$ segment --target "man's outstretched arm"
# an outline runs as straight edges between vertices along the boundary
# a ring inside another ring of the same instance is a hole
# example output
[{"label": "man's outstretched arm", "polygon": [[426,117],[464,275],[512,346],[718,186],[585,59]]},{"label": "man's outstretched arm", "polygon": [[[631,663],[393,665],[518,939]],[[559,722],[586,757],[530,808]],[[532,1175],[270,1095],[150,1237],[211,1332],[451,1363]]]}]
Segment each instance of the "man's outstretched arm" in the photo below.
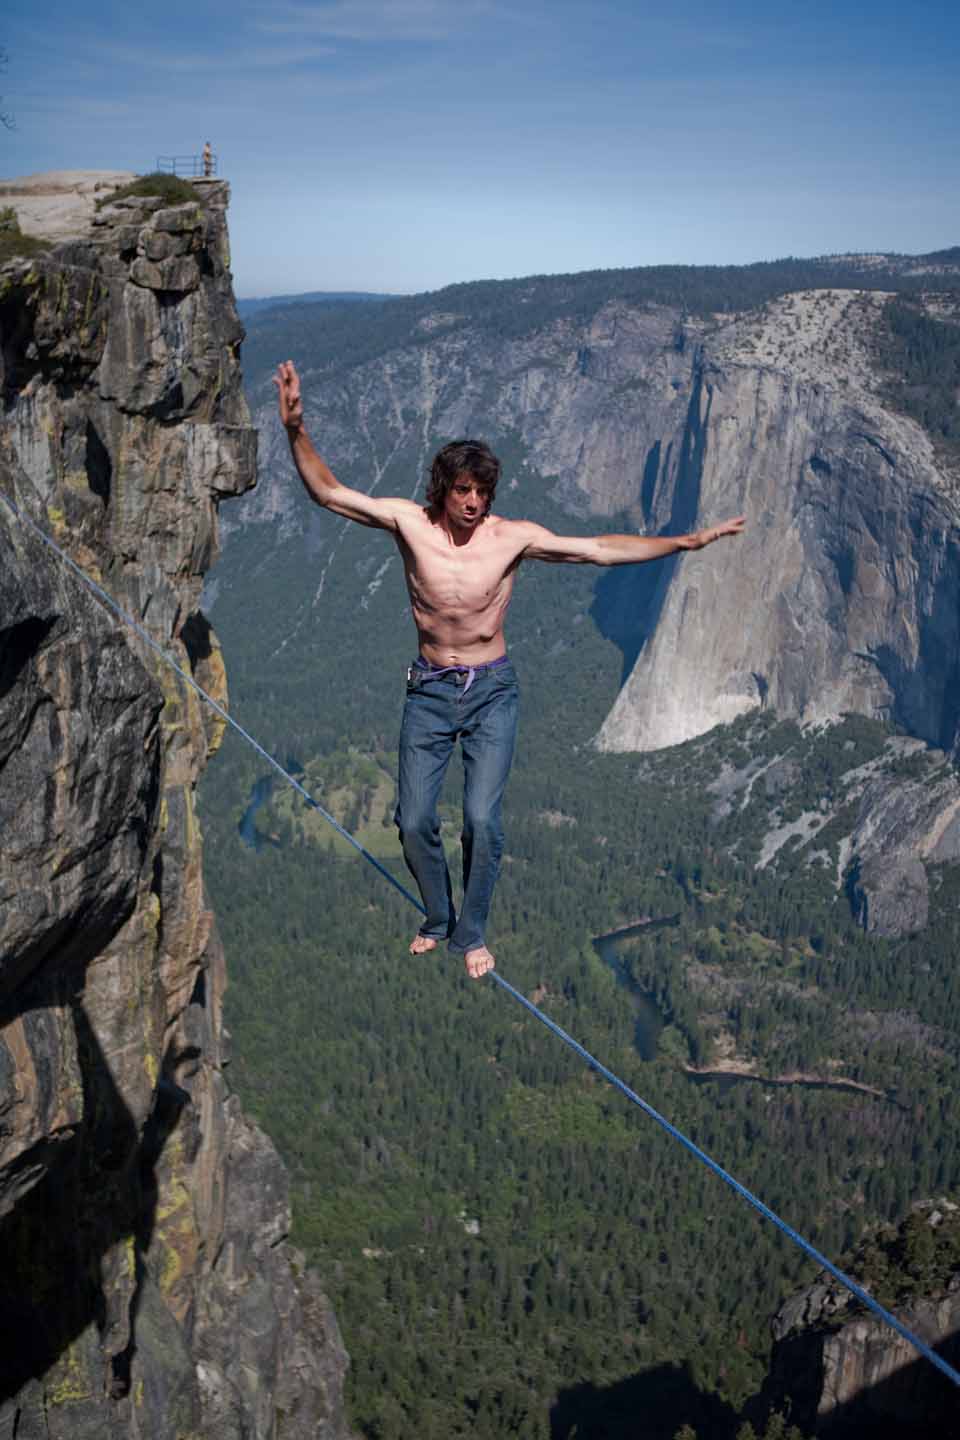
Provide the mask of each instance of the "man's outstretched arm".
[{"label": "man's outstretched arm", "polygon": [[372,527],[396,530],[398,509],[411,503],[403,500],[373,497],[340,484],[311,442],[305,428],[299,376],[292,361],[280,363],[274,379],[278,392],[280,419],[286,430],[294,463],[306,490],[314,501],[334,513]]},{"label": "man's outstretched arm", "polygon": [[555,563],[590,563],[606,566],[638,563],[661,558],[686,550],[699,550],[723,537],[740,535],[744,531],[745,517],[740,516],[686,535],[655,537],[627,535],[607,535],[588,537],[559,537],[543,527],[531,523],[523,527],[529,531],[529,538],[523,550],[521,559],[535,559]]}]

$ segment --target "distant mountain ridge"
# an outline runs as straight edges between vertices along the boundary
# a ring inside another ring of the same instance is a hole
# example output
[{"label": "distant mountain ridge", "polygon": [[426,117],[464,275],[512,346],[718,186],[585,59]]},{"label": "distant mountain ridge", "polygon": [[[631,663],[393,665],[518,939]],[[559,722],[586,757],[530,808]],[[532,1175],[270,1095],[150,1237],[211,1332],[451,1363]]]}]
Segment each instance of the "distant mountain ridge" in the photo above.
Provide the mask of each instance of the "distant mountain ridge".
[{"label": "distant mountain ridge", "polygon": [[335,292],[316,291],[297,294],[285,294],[276,296],[254,297],[237,300],[238,312],[242,318],[269,310],[304,304],[345,304],[393,298],[382,293],[362,292]]},{"label": "distant mountain ridge", "polygon": [[[886,253],[781,259],[738,266],[665,265],[528,276],[516,279],[461,282],[436,291],[406,296],[369,296],[360,313],[348,298],[316,292],[317,302],[306,296],[240,302],[240,315],[258,320],[250,326],[243,356],[248,387],[254,391],[272,369],[277,348],[289,337],[301,343],[304,366],[343,369],[403,343],[422,344],[432,333],[476,326],[503,339],[533,334],[543,324],[561,318],[583,318],[617,299],[633,306],[661,305],[701,319],[753,310],[786,293],[827,288],[880,290],[905,294],[950,291],[960,286],[960,247],[913,256]],[[325,311],[321,328],[309,306],[322,301]]]}]

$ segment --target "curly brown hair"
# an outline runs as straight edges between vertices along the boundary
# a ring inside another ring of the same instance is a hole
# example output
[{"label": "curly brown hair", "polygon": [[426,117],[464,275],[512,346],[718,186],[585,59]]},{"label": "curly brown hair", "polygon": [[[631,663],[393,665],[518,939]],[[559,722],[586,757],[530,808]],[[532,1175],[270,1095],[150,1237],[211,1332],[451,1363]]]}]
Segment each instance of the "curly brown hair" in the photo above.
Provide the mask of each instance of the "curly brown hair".
[{"label": "curly brown hair", "polygon": [[426,507],[435,516],[443,510],[447,494],[459,475],[469,473],[486,494],[486,509],[488,513],[492,505],[501,471],[501,461],[484,442],[465,439],[452,442],[443,447],[433,459],[426,495]]}]

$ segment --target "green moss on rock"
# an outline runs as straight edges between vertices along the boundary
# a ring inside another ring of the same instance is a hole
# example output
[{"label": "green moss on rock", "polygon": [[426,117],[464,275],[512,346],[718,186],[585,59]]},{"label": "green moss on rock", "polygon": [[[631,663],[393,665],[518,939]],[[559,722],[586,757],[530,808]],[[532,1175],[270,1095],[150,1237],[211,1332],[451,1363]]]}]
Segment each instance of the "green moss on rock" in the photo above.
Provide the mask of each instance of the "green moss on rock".
[{"label": "green moss on rock", "polygon": [[110,192],[97,201],[97,210],[116,203],[119,199],[141,197],[159,198],[169,207],[189,202],[198,202],[200,197],[197,189],[188,182],[174,175],[161,172],[153,172]]}]

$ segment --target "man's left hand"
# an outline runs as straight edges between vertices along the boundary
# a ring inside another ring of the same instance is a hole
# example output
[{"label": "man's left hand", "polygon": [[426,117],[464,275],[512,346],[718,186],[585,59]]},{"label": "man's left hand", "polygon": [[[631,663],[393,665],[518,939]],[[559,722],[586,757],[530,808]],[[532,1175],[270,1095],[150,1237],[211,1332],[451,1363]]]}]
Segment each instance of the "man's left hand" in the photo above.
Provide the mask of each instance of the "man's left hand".
[{"label": "man's left hand", "polygon": [[693,549],[700,549],[725,536],[738,536],[743,533],[746,521],[746,516],[740,516],[696,532],[688,537],[688,545],[684,548]]}]

